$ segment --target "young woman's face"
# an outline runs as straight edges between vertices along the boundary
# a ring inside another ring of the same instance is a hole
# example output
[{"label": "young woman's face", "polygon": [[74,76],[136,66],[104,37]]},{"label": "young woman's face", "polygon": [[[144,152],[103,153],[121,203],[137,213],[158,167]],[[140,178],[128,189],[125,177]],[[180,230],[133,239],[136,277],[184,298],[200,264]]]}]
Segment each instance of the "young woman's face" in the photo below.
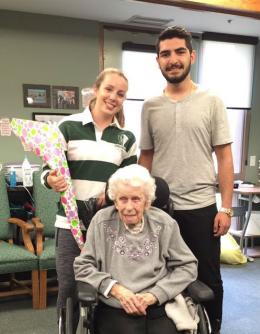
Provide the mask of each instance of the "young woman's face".
[{"label": "young woman's face", "polygon": [[124,101],[126,97],[126,93],[128,88],[128,84],[124,78],[119,75],[115,73],[110,73],[112,74],[107,74],[99,87],[94,89],[96,96],[96,102],[95,109],[100,112],[108,116],[114,116],[118,112],[119,112],[122,107]]}]

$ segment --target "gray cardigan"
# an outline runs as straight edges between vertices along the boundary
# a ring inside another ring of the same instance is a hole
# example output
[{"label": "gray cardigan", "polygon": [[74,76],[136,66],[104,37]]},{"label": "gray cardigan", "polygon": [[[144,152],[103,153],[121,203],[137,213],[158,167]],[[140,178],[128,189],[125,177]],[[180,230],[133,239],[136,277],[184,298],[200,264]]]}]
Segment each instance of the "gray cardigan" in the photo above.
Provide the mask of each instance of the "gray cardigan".
[{"label": "gray cardigan", "polygon": [[86,243],[80,255],[75,260],[74,265],[75,277],[77,281],[87,282],[97,289],[103,302],[114,307],[121,308],[120,303],[113,297],[107,298],[103,295],[113,280],[115,280],[122,285],[136,293],[150,292],[156,296],[160,304],[172,299],[181,292],[192,282],[197,278],[197,261],[196,259],[181,237],[177,223],[167,214],[161,210],[153,207],[146,211],[144,218],[144,228],[142,232],[134,235],[130,233],[119,219],[117,211],[114,206],[100,210],[94,217],[88,230]]}]

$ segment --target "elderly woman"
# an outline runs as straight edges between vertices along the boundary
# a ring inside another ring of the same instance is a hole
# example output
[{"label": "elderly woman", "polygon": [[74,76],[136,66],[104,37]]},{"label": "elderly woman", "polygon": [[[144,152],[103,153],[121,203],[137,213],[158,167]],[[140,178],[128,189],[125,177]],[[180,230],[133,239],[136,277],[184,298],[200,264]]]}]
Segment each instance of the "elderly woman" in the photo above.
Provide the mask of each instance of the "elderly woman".
[{"label": "elderly woman", "polygon": [[158,208],[150,207],[155,195],[155,182],[146,169],[138,165],[130,165],[116,171],[109,180],[108,189],[108,194],[115,205],[101,210],[94,216],[88,231],[86,243],[79,257],[75,258],[74,267],[76,280],[86,282],[93,286],[98,291],[100,301],[95,313],[95,326],[97,334],[146,334],[171,334],[178,333],[174,324],[165,314],[165,303],[181,293],[197,276],[197,263],[196,259],[181,237],[177,223],[167,214]]}]

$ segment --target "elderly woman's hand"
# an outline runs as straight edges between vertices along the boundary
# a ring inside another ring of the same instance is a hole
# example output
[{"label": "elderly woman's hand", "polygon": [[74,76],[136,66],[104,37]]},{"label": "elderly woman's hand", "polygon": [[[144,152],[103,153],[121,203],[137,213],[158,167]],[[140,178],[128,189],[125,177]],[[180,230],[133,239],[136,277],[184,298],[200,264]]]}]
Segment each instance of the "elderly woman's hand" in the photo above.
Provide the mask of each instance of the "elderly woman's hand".
[{"label": "elderly woman's hand", "polygon": [[144,300],[136,295],[130,290],[117,283],[116,284],[115,283],[110,291],[111,296],[112,296],[119,300],[120,303],[122,307],[125,311],[126,313],[134,315],[145,315],[147,306],[148,306]]},{"label": "elderly woman's hand", "polygon": [[151,293],[142,293],[140,294],[136,294],[137,297],[142,304],[146,305],[146,308],[151,305],[156,304],[158,301],[156,297]]}]

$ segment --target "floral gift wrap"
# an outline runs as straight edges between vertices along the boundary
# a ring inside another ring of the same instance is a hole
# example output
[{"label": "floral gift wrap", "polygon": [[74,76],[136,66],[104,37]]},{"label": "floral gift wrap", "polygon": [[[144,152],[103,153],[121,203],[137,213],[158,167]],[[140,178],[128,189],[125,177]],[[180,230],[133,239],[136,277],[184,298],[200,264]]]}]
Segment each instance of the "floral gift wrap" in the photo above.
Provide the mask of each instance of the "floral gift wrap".
[{"label": "floral gift wrap", "polygon": [[56,126],[47,124],[42,122],[38,122],[29,120],[13,118],[11,121],[11,127],[13,132],[20,140],[24,147],[32,151],[46,163],[51,169],[55,169],[62,175],[63,175],[68,185],[67,191],[61,193],[61,202],[64,208],[66,216],[70,223],[71,231],[79,247],[82,248],[84,244],[83,236],[80,228],[80,224],[78,216],[75,193],[74,193],[67,161],[64,150],[65,150],[65,145],[63,137],[59,130]]}]

